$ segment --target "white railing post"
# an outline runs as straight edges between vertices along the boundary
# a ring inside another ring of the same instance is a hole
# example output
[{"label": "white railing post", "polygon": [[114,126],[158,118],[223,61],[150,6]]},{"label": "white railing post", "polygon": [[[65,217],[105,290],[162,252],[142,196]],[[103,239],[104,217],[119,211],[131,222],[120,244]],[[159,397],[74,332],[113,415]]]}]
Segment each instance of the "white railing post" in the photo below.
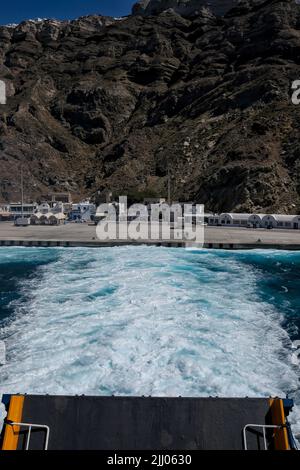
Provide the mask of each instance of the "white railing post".
[{"label": "white railing post", "polygon": [[30,423],[25,423],[11,422],[8,424],[12,426],[25,427],[29,428],[26,443],[26,450],[29,450],[30,439],[31,437],[31,432],[32,428],[41,429],[45,429],[46,431],[46,436],[45,440],[44,449],[42,450],[48,450],[49,440],[50,430],[49,426],[45,425],[36,424]]},{"label": "white railing post", "polygon": [[251,424],[247,424],[243,429],[243,438],[244,450],[248,450],[247,440],[247,436],[246,433],[248,428],[257,428],[262,429],[263,433],[264,445],[265,449],[263,450],[268,450],[267,446],[266,433],[266,429],[282,429],[283,426],[277,425],[269,425]]}]

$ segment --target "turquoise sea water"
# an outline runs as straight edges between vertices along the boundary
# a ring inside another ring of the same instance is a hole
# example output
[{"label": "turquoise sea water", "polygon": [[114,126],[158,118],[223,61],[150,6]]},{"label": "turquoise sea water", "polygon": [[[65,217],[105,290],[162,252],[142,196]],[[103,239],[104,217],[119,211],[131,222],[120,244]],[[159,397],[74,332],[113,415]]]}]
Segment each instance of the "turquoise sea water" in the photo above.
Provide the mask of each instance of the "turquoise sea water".
[{"label": "turquoise sea water", "polygon": [[[22,248],[0,248],[0,339],[5,341],[7,348],[7,365],[0,367],[0,392],[11,392],[77,394],[110,394],[190,396],[255,396],[284,395],[288,391],[299,402],[299,358],[297,354],[297,342],[300,338],[300,253],[256,250],[243,252],[215,251],[193,251],[152,247],[117,247],[104,249]],[[292,419],[297,433],[300,429],[297,423],[299,414],[297,407]]]}]

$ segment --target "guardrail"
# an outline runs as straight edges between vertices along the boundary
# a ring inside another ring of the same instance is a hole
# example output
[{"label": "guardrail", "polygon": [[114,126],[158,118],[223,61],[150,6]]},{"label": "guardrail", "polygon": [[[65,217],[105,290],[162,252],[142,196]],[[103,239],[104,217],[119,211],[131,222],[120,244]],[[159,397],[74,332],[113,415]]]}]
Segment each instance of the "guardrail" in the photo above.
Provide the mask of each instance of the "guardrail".
[{"label": "guardrail", "polygon": [[46,436],[43,450],[48,450],[49,438],[50,434],[50,430],[49,426],[45,425],[36,424],[30,423],[22,423],[6,421],[6,425],[7,424],[13,427],[15,426],[22,427],[27,427],[28,429],[28,433],[26,439],[26,441],[25,450],[29,450],[29,446],[31,437],[31,432],[32,428],[41,429],[45,429],[46,431]]}]

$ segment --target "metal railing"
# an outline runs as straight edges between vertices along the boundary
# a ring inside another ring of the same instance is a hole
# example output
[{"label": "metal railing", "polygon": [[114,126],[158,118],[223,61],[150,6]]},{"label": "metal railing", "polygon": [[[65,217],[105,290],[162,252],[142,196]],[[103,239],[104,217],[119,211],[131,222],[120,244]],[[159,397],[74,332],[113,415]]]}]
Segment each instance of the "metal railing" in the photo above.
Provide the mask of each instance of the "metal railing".
[{"label": "metal railing", "polygon": [[269,425],[251,424],[247,424],[243,429],[243,436],[244,446],[244,450],[248,450],[247,437],[247,429],[252,428],[257,428],[262,429],[264,444],[264,450],[268,450],[268,448],[266,436],[266,429],[283,429],[284,427],[285,426],[277,425]]},{"label": "metal railing", "polygon": [[46,433],[45,441],[44,445],[43,450],[48,450],[48,449],[50,430],[49,426],[45,425],[29,423],[22,423],[9,421],[7,424],[13,427],[15,426],[24,427],[28,428],[28,432],[26,438],[25,450],[29,450],[29,446],[30,442],[32,428],[39,429],[45,429]]}]

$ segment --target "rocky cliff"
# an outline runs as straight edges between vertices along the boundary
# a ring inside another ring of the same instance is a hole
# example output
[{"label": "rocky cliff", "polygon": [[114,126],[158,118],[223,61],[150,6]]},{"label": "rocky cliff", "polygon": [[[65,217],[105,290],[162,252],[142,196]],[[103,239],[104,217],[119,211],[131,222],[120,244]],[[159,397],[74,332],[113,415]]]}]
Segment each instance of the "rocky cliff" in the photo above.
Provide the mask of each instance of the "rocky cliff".
[{"label": "rocky cliff", "polygon": [[238,4],[240,0],[141,0],[133,6],[132,14],[136,15],[151,16],[160,14],[170,9],[174,12],[186,17],[197,16],[203,8],[208,8],[213,13],[217,15],[223,15]]},{"label": "rocky cliff", "polygon": [[116,193],[136,192],[166,195],[169,166],[173,199],[194,200],[205,203],[209,210],[295,211],[300,209],[300,107],[291,103],[291,82],[300,78],[300,7],[292,0],[249,1],[241,3],[222,16],[216,16],[209,9],[202,9],[194,16],[182,16],[171,9],[156,16],[134,15],[119,21],[101,16],[84,17],[72,22],[44,21],[27,21],[15,27],[0,27],[0,78],[6,82],[9,97],[6,106],[0,106],[0,193],[4,199],[19,199],[19,167],[24,166],[26,196],[34,197],[47,191],[69,191],[81,196],[111,189]]}]

